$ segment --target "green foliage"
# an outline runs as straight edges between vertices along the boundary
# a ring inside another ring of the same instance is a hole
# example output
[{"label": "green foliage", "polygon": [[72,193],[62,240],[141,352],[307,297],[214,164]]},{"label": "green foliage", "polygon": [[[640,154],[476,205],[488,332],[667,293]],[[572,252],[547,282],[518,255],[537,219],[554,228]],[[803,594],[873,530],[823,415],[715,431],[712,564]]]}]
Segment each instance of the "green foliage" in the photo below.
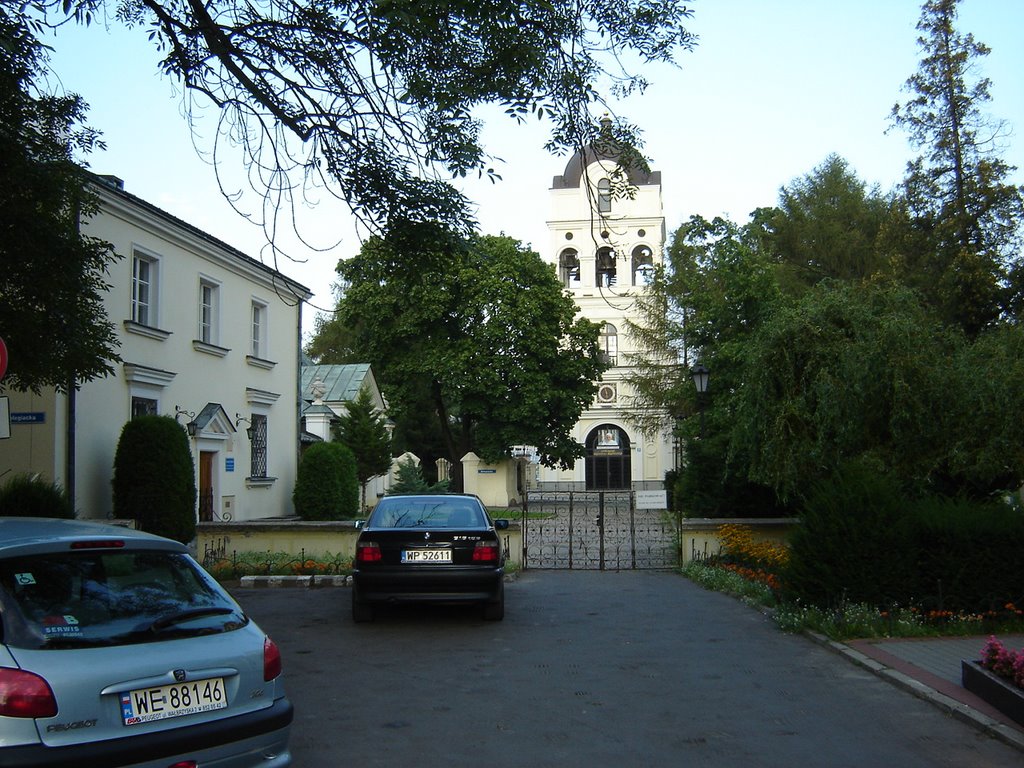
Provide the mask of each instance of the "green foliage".
[{"label": "green foliage", "polygon": [[[339,273],[348,285],[338,307],[338,320],[356,331],[355,346],[363,360],[373,366],[389,403],[389,413],[398,422],[421,415],[425,407],[433,413],[445,440],[446,456],[457,468],[464,454],[474,451],[486,461],[500,460],[516,444],[536,445],[545,464],[570,466],[584,451],[572,437],[571,429],[593,398],[593,385],[604,367],[597,351],[597,325],[576,317],[577,310],[548,265],[536,254],[509,237],[481,236],[467,242],[435,227],[409,227],[388,240],[370,239],[357,257],[339,265]],[[416,270],[402,269],[396,265],[416,254]]]},{"label": "green foliage", "polygon": [[1024,551],[1024,517],[1019,510],[998,499],[985,502],[929,496],[912,505],[913,544],[916,557],[915,579],[908,586],[918,604],[927,610],[991,612],[999,611],[1009,603],[1020,604],[1024,601],[1024,577],[1019,566],[1020,553]]},{"label": "green foliage", "polygon": [[304,520],[340,520],[357,518],[359,511],[359,482],[357,478],[356,460],[349,447],[337,442],[324,442],[311,445],[303,451],[299,464],[293,498],[296,513]]},{"label": "green foliage", "polygon": [[878,606],[911,602],[905,599],[905,587],[915,578],[905,493],[892,478],[861,464],[849,464],[837,472],[833,478],[813,483],[801,508],[800,523],[790,540],[790,562],[783,579],[788,599],[819,606],[833,606],[843,602],[863,602]]},{"label": "green foliage", "polygon": [[72,519],[75,517],[75,511],[65,490],[56,484],[28,474],[19,474],[10,479],[0,487],[0,516],[46,517]]},{"label": "green foliage", "polygon": [[988,48],[955,28],[959,0],[930,0],[924,4],[918,27],[922,57],[918,71],[907,80],[906,89],[911,95],[905,103],[895,105],[891,114],[894,124],[907,131],[911,143],[924,153],[908,165],[904,189],[913,224],[925,246],[923,250],[906,254],[915,262],[910,266],[928,277],[920,283],[946,321],[956,324],[972,337],[998,320],[1017,301],[1004,290],[1021,249],[1024,220],[1024,189],[1005,182],[1012,169],[996,155],[1004,143],[997,140],[1008,133],[1003,125],[986,116],[981,109],[991,99],[989,79],[978,76],[980,59],[990,52]]},{"label": "green foliage", "polygon": [[890,204],[875,187],[870,192],[843,159],[834,153],[810,173],[789,183],[780,190],[778,207],[766,217],[765,243],[780,262],[780,282],[792,291],[806,289],[824,279],[863,280],[888,270],[878,241],[890,214]]},{"label": "green foliage", "polygon": [[774,488],[782,498],[790,498],[814,479],[826,477],[848,458],[867,457],[881,468],[924,480],[942,458],[938,455],[949,442],[942,432],[940,411],[950,406],[946,370],[956,339],[945,336],[912,293],[897,286],[823,282],[811,289],[793,306],[780,309],[744,344],[742,387],[735,400],[732,450],[750,458],[749,478]]},{"label": "green foliage", "polygon": [[0,9],[0,155],[0,283],[0,331],[10,352],[10,365],[4,384],[10,387],[37,392],[51,386],[63,391],[78,384],[111,374],[118,357],[116,335],[104,309],[105,272],[113,257],[109,245],[79,233],[79,222],[96,211],[96,197],[89,187],[92,180],[79,157],[102,145],[96,132],[82,125],[87,106],[76,94],[52,96],[39,92],[39,83],[45,82],[45,48],[35,37],[24,16],[7,5]]},{"label": "green foliage", "polygon": [[112,483],[114,517],[135,520],[139,529],[186,543],[195,537],[197,491],[195,481],[195,470],[187,434],[182,426],[169,416],[138,416],[124,424],[115,453]]},{"label": "green foliage", "polygon": [[352,557],[326,552],[322,554],[307,553],[303,548],[299,553],[281,552],[233,552],[228,556],[219,557],[209,552],[204,558],[203,565],[217,580],[226,581],[239,579],[245,576],[333,576],[350,574],[352,569]]},{"label": "green foliage", "polygon": [[345,413],[332,428],[336,438],[352,452],[356,462],[356,475],[362,490],[362,506],[366,506],[365,489],[367,481],[374,476],[385,474],[391,468],[391,446],[383,417],[377,413],[373,397],[365,386],[358,394],[356,400],[347,402]]},{"label": "green foliage", "polygon": [[772,589],[768,586],[745,578],[737,573],[696,560],[691,560],[682,569],[683,575],[707,589],[734,595],[749,605],[771,607],[777,605],[777,599]]},{"label": "green foliage", "polygon": [[1007,603],[1019,603],[1024,595],[1024,579],[1017,563],[1024,544],[1024,517],[1018,507],[1001,500],[975,501],[930,495],[918,498],[910,496],[892,479],[862,464],[845,466],[831,480],[817,483],[803,504],[800,525],[792,537],[790,565],[784,576],[788,599],[824,608],[847,603],[862,603],[882,609],[891,606],[914,606],[926,614],[970,612],[986,615],[1000,611]]},{"label": "green foliage", "polygon": [[[506,0],[454,0],[442,3],[366,2],[343,0],[324,3],[213,1],[204,3],[132,0],[42,0],[24,6],[24,11],[56,27],[70,19],[88,24],[95,16],[146,30],[163,57],[161,69],[191,93],[185,104],[212,102],[218,108],[220,136],[241,149],[257,189],[276,208],[279,192],[321,185],[349,206],[362,223],[386,228],[396,221],[440,222],[465,234],[470,230],[465,199],[444,179],[474,174],[496,176],[481,142],[480,106],[495,105],[514,120],[549,119],[553,122],[552,149],[573,151],[595,138],[591,109],[606,110],[608,96],[642,92],[647,83],[643,75],[624,71],[624,62],[634,62],[637,73],[653,62],[672,63],[677,52],[693,47],[697,39],[682,27],[693,12],[678,0],[591,0],[584,4],[561,0],[527,5]],[[617,136],[636,141],[637,129],[617,120]],[[284,195],[295,204],[302,195]]]},{"label": "green foliage", "polygon": [[399,462],[396,471],[396,477],[388,491],[388,495],[420,494],[443,493],[448,490],[448,481],[442,481],[432,484],[425,480],[420,466],[411,459],[407,458]]}]

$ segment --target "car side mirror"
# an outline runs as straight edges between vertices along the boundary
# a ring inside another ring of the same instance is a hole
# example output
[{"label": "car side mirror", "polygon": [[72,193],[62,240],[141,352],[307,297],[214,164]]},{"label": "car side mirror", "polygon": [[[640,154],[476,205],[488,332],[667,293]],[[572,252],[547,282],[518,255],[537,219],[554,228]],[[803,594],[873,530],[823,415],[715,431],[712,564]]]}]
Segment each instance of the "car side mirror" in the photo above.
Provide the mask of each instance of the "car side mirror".
[{"label": "car side mirror", "polygon": [[496,519],[494,522],[495,530],[507,530],[509,527],[509,521],[506,519]]},{"label": "car side mirror", "polygon": [[355,520],[354,523],[355,527],[357,530],[361,529],[365,526],[366,520],[360,520],[362,519],[358,520]]}]

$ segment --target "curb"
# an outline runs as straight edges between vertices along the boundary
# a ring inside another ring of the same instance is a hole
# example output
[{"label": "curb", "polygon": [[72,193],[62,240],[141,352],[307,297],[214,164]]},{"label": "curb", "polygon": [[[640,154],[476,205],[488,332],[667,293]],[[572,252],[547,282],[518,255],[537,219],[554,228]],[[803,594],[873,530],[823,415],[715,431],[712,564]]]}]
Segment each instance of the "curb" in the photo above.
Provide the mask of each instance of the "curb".
[{"label": "curb", "polygon": [[1024,752],[1024,734],[1017,730],[995,720],[963,703],[943,694],[897,670],[893,669],[838,641],[833,641],[818,633],[808,631],[804,634],[816,643],[845,657],[855,664],[886,680],[894,685],[939,708],[955,718],[986,732],[992,737],[1012,747]]},{"label": "curb", "polygon": [[346,587],[351,585],[351,576],[243,576],[240,581],[240,588],[309,588],[332,587]]},{"label": "curb", "polygon": [[[239,588],[307,588],[340,587],[350,587],[352,582],[352,575],[331,575],[283,576],[268,575],[270,576],[243,576],[240,580]],[[518,572],[504,574],[505,583],[516,580]]]}]

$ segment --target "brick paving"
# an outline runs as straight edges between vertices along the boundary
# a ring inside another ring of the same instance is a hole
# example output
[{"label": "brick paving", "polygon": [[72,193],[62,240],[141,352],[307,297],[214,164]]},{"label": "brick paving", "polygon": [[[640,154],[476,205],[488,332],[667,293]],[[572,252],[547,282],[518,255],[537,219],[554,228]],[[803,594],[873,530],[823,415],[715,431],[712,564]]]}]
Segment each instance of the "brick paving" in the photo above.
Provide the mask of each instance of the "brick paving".
[{"label": "brick paving", "polygon": [[[988,636],[979,636],[913,639],[865,640],[849,641],[844,645],[853,651],[853,655],[861,654],[868,659],[864,664],[921,697],[929,699],[950,711],[986,728],[995,736],[1024,750],[1024,728],[964,688],[961,683],[961,660],[973,661],[979,659]],[[1017,649],[1024,647],[1024,635],[998,635],[1005,647]]]}]

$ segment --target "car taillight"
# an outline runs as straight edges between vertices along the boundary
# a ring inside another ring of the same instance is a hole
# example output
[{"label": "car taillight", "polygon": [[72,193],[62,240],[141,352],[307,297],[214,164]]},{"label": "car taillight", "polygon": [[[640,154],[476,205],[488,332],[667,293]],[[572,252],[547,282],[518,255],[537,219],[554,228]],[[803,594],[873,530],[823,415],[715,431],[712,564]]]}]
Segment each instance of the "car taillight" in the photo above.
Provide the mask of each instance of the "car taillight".
[{"label": "car taillight", "polygon": [[276,644],[272,641],[270,637],[266,635],[264,643],[264,680],[268,682],[278,677],[282,671],[282,663],[280,651]]},{"label": "car taillight", "polygon": [[378,542],[360,542],[357,544],[356,559],[356,563],[361,563],[378,562],[382,560],[382,554]]},{"label": "car taillight", "polygon": [[84,541],[73,541],[70,545],[71,550],[90,549],[100,549],[123,548],[125,544],[123,540],[86,540]]},{"label": "car taillight", "polygon": [[474,549],[472,558],[474,562],[497,562],[499,559],[499,544],[492,542],[478,541]]},{"label": "car taillight", "polygon": [[32,673],[10,668],[0,668],[0,715],[9,717],[32,718],[47,718],[56,716],[58,710],[55,697],[48,683],[41,677]]}]

